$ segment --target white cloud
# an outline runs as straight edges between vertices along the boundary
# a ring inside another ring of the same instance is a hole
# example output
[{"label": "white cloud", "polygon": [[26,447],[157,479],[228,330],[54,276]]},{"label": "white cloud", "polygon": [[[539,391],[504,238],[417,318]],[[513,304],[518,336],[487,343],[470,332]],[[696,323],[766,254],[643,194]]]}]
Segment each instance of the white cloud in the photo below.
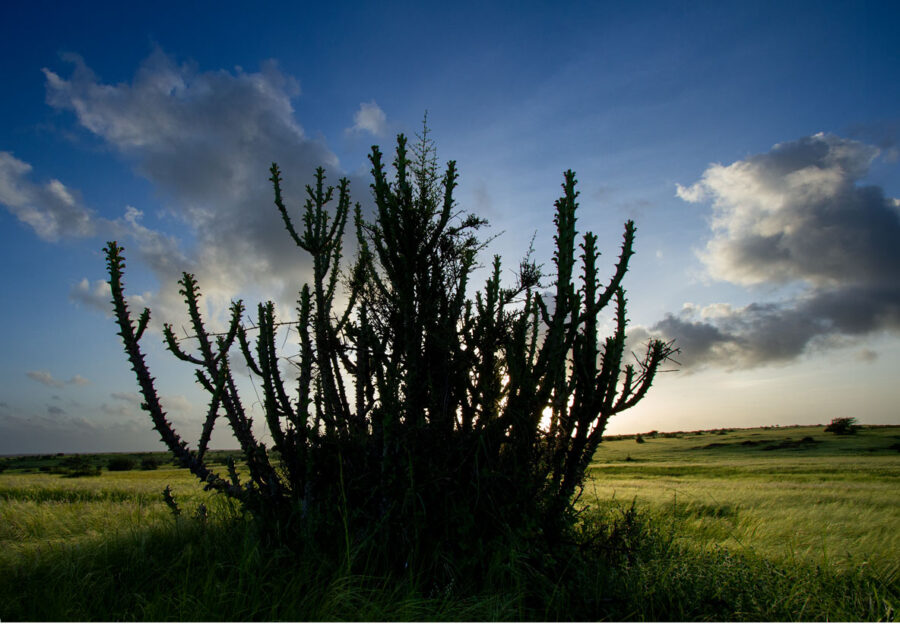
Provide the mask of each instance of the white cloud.
[{"label": "white cloud", "polygon": [[782,301],[754,303],[738,308],[725,303],[704,307],[688,306],[678,314],[668,314],[653,329],[679,341],[685,366],[719,365],[728,368],[746,368],[774,362],[789,362],[816,347],[827,349],[878,331],[900,332],[900,221],[897,200],[885,196],[882,188],[859,184],[879,150],[873,146],[823,133],[774,146],[771,151],[725,166],[716,163],[708,168],[700,181],[688,187],[678,186],[678,195],[687,201],[713,201],[712,235],[701,257],[712,277],[742,285],[799,284],[799,293]]},{"label": "white cloud", "polygon": [[354,115],[354,125],[346,130],[349,133],[359,133],[366,132],[378,137],[382,137],[386,135],[387,131],[387,122],[385,113],[374,100],[373,101],[361,103],[359,109]]},{"label": "white cloud", "polygon": [[697,203],[704,200],[706,196],[702,183],[697,183],[688,187],[685,187],[680,184],[676,184],[676,196],[688,202]]},{"label": "white cloud", "polygon": [[140,406],[142,399],[137,393],[131,392],[110,392],[110,397],[118,401],[121,401],[132,404],[136,406]]},{"label": "white cloud", "polygon": [[62,387],[65,385],[62,381],[55,379],[48,371],[29,371],[25,374],[33,380],[44,385],[51,387]]},{"label": "white cloud", "polygon": [[56,241],[66,236],[79,237],[89,236],[95,233],[95,224],[92,212],[83,205],[75,192],[69,189],[60,181],[53,179],[41,186],[27,179],[33,170],[31,165],[18,159],[8,152],[0,151],[0,203],[22,222],[30,226],[41,239],[48,241]]},{"label": "white cloud", "polygon": [[[182,319],[184,307],[177,283],[183,270],[195,274],[201,286],[208,315],[215,321],[221,321],[232,298],[239,295],[276,301],[283,313],[292,314],[297,291],[308,276],[309,258],[292,243],[275,208],[268,170],[273,161],[282,168],[285,201],[298,221],[305,188],[317,166],[325,166],[332,172],[329,181],[336,184],[338,160],[324,144],[308,138],[294,116],[292,101],[299,91],[296,81],[282,74],[274,63],[268,63],[258,72],[200,71],[190,65],[178,63],[158,49],[143,62],[130,83],[104,84],[77,55],[67,57],[74,67],[70,77],[45,68],[48,102],[55,108],[73,111],[80,125],[96,135],[152,183],[165,202],[170,228],[178,228],[191,242],[189,249],[180,239],[143,224],[141,211],[128,205],[124,216],[104,224],[105,230],[124,244],[126,257],[151,267],[161,286],[160,292],[143,296],[154,312],[153,322]],[[98,282],[82,281],[70,293],[74,299],[106,309]],[[365,201],[369,185],[356,184],[354,199]]]},{"label": "white cloud", "polygon": [[727,166],[716,164],[707,169],[701,180],[687,189],[679,186],[679,196],[692,203],[709,197],[713,203],[713,235],[701,257],[713,277],[740,284],[781,283],[800,280],[815,284],[836,283],[883,273],[898,262],[898,249],[891,236],[898,227],[893,201],[876,187],[856,185],[878,153],[877,148],[832,135],[820,133],[800,140],[776,145],[770,151]]},{"label": "white cloud", "polygon": [[29,371],[25,373],[30,379],[47,386],[57,388],[67,385],[76,385],[81,386],[91,384],[89,380],[77,374],[67,381],[62,381],[54,378],[52,374],[46,371]]},{"label": "white cloud", "polygon": [[71,299],[78,302],[99,310],[107,314],[111,314],[111,294],[108,282],[102,279],[96,280],[92,283],[87,278],[83,278],[78,284],[71,288],[69,295]]}]

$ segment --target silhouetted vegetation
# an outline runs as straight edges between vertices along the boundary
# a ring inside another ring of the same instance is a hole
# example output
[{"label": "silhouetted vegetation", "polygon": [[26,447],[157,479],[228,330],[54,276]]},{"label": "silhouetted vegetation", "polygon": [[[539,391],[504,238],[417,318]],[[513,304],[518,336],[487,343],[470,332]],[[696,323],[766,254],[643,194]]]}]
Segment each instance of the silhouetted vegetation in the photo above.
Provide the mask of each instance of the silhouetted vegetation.
[{"label": "silhouetted vegetation", "polygon": [[79,455],[75,455],[66,458],[61,461],[59,466],[64,476],[71,477],[99,476],[101,473],[100,468],[90,459],[84,456]]},{"label": "silhouetted vegetation", "polygon": [[835,418],[825,428],[825,432],[831,432],[837,435],[851,435],[856,434],[860,427],[857,423],[857,419],[850,417],[841,417]]},{"label": "silhouetted vegetation", "polygon": [[141,459],[140,468],[143,470],[154,470],[158,469],[160,462],[156,458],[150,457],[145,457]]},{"label": "silhouetted vegetation", "polygon": [[107,469],[110,471],[128,471],[134,469],[136,462],[133,458],[125,456],[116,456],[109,459],[107,465]]},{"label": "silhouetted vegetation", "polygon": [[[609,419],[643,399],[659,370],[675,351],[671,343],[650,339],[643,356],[628,364],[625,351],[626,301],[622,284],[633,249],[635,225],[628,220],[613,276],[604,285],[598,281],[596,236],[587,232],[577,244],[575,173],[565,171],[562,197],[556,202],[554,270],[550,285],[529,253],[520,263],[513,285],[502,284],[500,257],[495,257],[486,284],[471,300],[466,293],[483,244],[475,235],[486,221],[457,210],[453,194],[458,180],[455,161],[440,175],[426,128],[411,156],[400,134],[390,176],[377,146],[370,155],[376,211],[372,222],[364,219],[358,204],[353,209],[347,179],[328,187],[324,170],[317,169],[298,226],[282,199],[280,169],[271,167],[275,204],[294,243],[311,256],[313,282],[301,287],[298,312],[299,354],[293,391],[284,382],[277,349],[279,324],[272,301],[258,305],[254,327],[245,327],[243,303],[233,302],[227,332],[211,334],[200,315],[198,280],[186,272],[180,281],[197,347],[191,353],[166,324],[165,343],[176,357],[195,366],[197,380],[210,393],[209,407],[197,448],[190,448],[169,423],[139,345],[151,313],[145,308],[135,324],[125,303],[122,248],[110,241],[106,250],[116,321],[154,427],[182,466],[189,468],[207,487],[237,499],[281,542],[302,549],[312,541],[332,546],[348,568],[363,557],[444,580],[479,574],[484,561],[515,548],[555,557],[574,535],[576,498]],[[266,425],[275,444],[269,449],[255,437],[233,375],[231,352],[234,346],[262,386]],[[226,419],[239,443],[248,475],[242,479],[230,459],[225,477],[213,471],[206,450],[217,419]],[[357,257],[348,267],[342,265],[345,229],[352,217]],[[615,331],[603,341],[599,336],[600,313],[612,305]]]}]

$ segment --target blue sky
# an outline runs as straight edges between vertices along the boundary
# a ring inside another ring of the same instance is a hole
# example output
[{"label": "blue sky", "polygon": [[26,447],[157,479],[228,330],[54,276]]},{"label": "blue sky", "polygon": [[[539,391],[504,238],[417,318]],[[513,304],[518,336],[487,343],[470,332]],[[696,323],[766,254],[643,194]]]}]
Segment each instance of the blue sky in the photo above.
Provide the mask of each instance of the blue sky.
[{"label": "blue sky", "polygon": [[[281,229],[266,180],[269,163],[279,161],[294,200],[316,166],[324,164],[332,181],[349,176],[355,200],[369,202],[367,154],[372,143],[389,152],[397,132],[416,133],[426,110],[441,161],[456,159],[460,170],[459,204],[491,220],[492,252],[514,267],[534,233],[538,260],[550,262],[553,206],[565,168],[577,171],[581,193],[579,230],[595,230],[610,267],[627,218],[638,223],[637,252],[627,282],[634,344],[652,334],[676,339],[683,349],[681,371],[663,375],[645,402],[610,423],[610,433],[823,422],[846,415],[871,423],[898,423],[900,352],[900,145],[900,48],[896,36],[900,10],[893,2],[793,3],[268,3],[264,8],[236,2],[128,6],[118,3],[5,2],[0,10],[0,247],[4,304],[0,310],[0,453],[161,449],[143,414],[108,311],[102,245],[113,237],[126,247],[128,290],[153,309],[155,323],[183,318],[175,281],[184,269],[198,274],[213,319],[237,295],[250,305],[271,297],[287,318],[308,266]],[[188,371],[163,351],[158,334],[147,339],[151,365],[172,418],[192,438],[205,404]]]}]

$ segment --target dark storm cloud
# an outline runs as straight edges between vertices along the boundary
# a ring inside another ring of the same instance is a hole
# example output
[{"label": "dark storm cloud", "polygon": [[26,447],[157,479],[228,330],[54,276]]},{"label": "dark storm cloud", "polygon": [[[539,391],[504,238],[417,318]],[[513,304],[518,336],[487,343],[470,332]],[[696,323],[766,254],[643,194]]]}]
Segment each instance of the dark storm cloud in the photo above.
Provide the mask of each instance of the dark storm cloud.
[{"label": "dark storm cloud", "polygon": [[700,310],[690,305],[678,315],[668,315],[652,329],[678,340],[686,367],[712,364],[736,368],[791,361],[816,344],[837,337],[859,337],[881,331],[900,332],[900,213],[897,200],[886,196],[882,188],[859,184],[879,149],[832,135],[820,134],[775,146],[771,151],[727,166],[711,165],[699,182],[690,187],[678,187],[678,196],[693,203],[708,199],[713,202],[712,237],[701,255],[711,276],[741,285],[802,283],[801,292],[792,299],[735,308],[721,304]]}]

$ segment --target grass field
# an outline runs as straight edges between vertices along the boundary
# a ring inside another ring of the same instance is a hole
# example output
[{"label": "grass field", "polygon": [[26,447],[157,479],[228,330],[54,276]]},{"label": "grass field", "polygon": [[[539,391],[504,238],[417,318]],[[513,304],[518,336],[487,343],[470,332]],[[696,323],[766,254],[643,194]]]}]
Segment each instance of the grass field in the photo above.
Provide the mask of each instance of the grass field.
[{"label": "grass field", "polygon": [[[99,476],[70,478],[51,472],[65,457],[10,458],[0,478],[0,620],[326,620],[330,619],[405,620],[575,619],[726,620],[895,620],[898,614],[900,547],[900,427],[865,428],[854,436],[834,436],[818,426],[670,434],[642,434],[642,444],[631,438],[605,440],[596,456],[581,503],[590,507],[621,541],[634,541],[623,556],[592,570],[564,571],[552,579],[511,555],[505,561],[485,563],[493,569],[483,587],[420,587],[415,578],[387,579],[329,564],[336,558],[317,552],[304,557],[260,543],[251,523],[225,502],[202,491],[187,471],[164,466],[156,470],[102,471]],[[161,492],[168,484],[183,510],[177,522],[163,501]],[[207,520],[194,516],[201,504],[210,510]],[[89,459],[104,465],[104,456]]]},{"label": "grass field", "polygon": [[800,427],[762,430],[738,430],[668,437],[643,435],[644,444],[628,439],[603,442],[591,470],[592,481],[587,488],[588,499],[624,499],[679,519],[683,539],[699,544],[713,543],[739,551],[749,550],[783,564],[799,561],[848,568],[865,565],[896,577],[900,553],[900,427],[869,428],[855,435],[839,436],[823,432],[823,427]]}]

